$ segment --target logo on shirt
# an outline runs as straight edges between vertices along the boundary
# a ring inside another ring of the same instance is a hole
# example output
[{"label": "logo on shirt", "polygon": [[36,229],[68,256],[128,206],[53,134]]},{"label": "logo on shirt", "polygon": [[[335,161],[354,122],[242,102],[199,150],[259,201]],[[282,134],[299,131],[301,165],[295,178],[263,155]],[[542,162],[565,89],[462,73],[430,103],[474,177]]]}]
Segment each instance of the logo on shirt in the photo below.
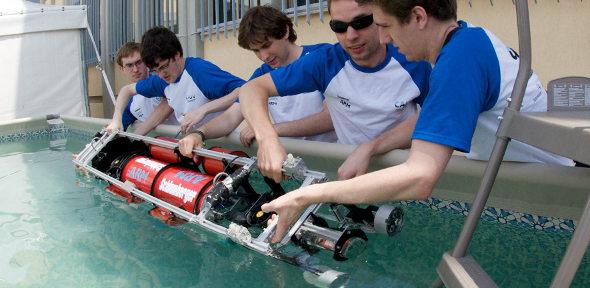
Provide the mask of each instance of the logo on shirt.
[{"label": "logo on shirt", "polygon": [[405,102],[398,101],[394,103],[395,110],[404,110],[406,108],[407,104],[406,102]]},{"label": "logo on shirt", "polygon": [[268,104],[270,106],[275,106],[279,104],[275,101],[269,101]]},{"label": "logo on shirt", "polygon": [[196,100],[196,95],[188,94],[190,95],[186,95],[185,98],[186,102],[190,102],[188,103],[192,102]]},{"label": "logo on shirt", "polygon": [[508,51],[511,57],[515,60],[517,60],[519,58],[519,54],[514,50],[512,48],[508,48]]},{"label": "logo on shirt", "polygon": [[135,109],[134,110],[135,113],[134,113],[137,117],[138,118],[142,118],[143,116],[143,112],[141,108],[142,107],[139,107]]},{"label": "logo on shirt", "polygon": [[344,106],[344,107],[349,109],[350,108],[351,108],[350,100],[348,98],[340,97],[342,96],[337,96],[338,100],[339,98],[339,103]]}]

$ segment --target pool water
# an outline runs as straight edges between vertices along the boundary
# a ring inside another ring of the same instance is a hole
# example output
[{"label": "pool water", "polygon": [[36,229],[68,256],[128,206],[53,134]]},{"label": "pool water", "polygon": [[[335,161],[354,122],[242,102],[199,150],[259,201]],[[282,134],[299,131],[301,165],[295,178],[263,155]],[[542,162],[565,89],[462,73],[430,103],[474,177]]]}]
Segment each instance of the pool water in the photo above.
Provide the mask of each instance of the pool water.
[{"label": "pool water", "polygon": [[[42,138],[25,142],[12,142],[0,144],[0,254],[0,287],[279,287],[309,287],[301,269],[246,249],[212,233],[194,226],[187,225],[171,227],[148,215],[151,204],[129,204],[103,190],[105,183],[75,172],[71,160],[72,153],[80,151],[88,140],[68,139],[64,149],[49,149],[49,139]],[[358,258],[344,262],[334,262],[328,253],[322,252],[316,256],[319,263],[350,274],[349,287],[427,287],[436,277],[435,268],[443,252],[451,249],[464,221],[464,216],[412,206],[406,206],[406,224],[401,234],[393,238],[371,234],[367,251]],[[473,240],[471,252],[500,287],[540,287],[549,285],[563,255],[571,235],[482,221]],[[589,255],[586,254],[572,287],[590,287]]]}]

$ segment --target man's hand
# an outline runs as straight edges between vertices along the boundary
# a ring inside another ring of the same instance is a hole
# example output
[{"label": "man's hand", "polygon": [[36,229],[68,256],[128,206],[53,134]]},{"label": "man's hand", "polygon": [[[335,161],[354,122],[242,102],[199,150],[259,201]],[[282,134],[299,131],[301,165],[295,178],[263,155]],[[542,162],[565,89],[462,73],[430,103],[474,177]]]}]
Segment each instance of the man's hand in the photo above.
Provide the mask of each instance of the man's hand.
[{"label": "man's hand", "polygon": [[278,138],[269,138],[259,142],[259,146],[257,154],[258,158],[258,167],[263,175],[272,179],[277,183],[280,183],[283,178],[282,171],[282,167],[283,163],[287,156],[284,148],[279,141]]},{"label": "man's hand", "polygon": [[345,180],[349,179],[365,174],[367,171],[370,159],[372,155],[372,148],[367,142],[358,146],[339,168],[338,171],[338,176],[339,180]]},{"label": "man's hand", "polygon": [[300,216],[303,211],[309,204],[304,200],[305,194],[317,194],[319,189],[322,187],[320,183],[315,185],[311,185],[288,193],[272,201],[261,206],[262,210],[267,213],[273,212],[278,214],[278,220],[275,232],[271,242],[274,243],[280,242],[291,226]]},{"label": "man's hand", "polygon": [[196,156],[197,158],[197,155],[193,155],[193,152],[192,152],[194,148],[201,148],[203,145],[203,140],[199,134],[197,133],[192,133],[188,135],[187,135],[178,142],[179,151],[183,156],[191,158],[196,162],[197,161]]},{"label": "man's hand", "polygon": [[254,131],[249,127],[251,126],[247,126],[240,130],[240,140],[243,145],[247,147],[251,147],[250,146],[253,142],[255,140],[255,136]]},{"label": "man's hand", "polygon": [[183,134],[187,133],[190,127],[191,127],[199,122],[205,117],[206,113],[199,108],[197,108],[185,114],[181,122],[180,123],[180,128]]},{"label": "man's hand", "polygon": [[123,126],[121,122],[121,121],[112,120],[106,128],[107,132],[109,133],[113,133],[116,131],[123,131]]}]

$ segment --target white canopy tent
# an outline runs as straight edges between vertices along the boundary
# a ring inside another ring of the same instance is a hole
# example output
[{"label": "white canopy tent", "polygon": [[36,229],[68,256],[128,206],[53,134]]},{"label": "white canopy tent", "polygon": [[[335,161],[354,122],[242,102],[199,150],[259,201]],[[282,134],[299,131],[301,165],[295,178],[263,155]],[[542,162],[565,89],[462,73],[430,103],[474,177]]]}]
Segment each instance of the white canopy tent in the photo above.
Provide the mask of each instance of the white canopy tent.
[{"label": "white canopy tent", "polygon": [[0,121],[4,121],[19,118],[52,114],[87,116],[87,109],[83,57],[82,32],[87,27],[86,6],[61,6],[45,5],[19,0],[1,0],[0,6]]}]

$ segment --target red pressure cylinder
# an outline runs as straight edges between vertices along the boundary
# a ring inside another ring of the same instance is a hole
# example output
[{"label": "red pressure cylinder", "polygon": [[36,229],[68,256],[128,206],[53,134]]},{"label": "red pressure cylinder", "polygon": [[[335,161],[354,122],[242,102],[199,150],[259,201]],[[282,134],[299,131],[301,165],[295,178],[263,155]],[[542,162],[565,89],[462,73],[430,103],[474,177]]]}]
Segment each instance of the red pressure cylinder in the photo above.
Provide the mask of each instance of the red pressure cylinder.
[{"label": "red pressure cylinder", "polygon": [[[203,170],[205,172],[209,175],[215,175],[225,170],[225,166],[224,161],[211,158],[204,157],[201,161]],[[247,153],[240,151],[232,150],[224,148],[218,147],[213,147],[208,150],[234,155],[240,157],[248,157]]]},{"label": "red pressure cylinder", "polygon": [[150,158],[143,156],[133,156],[125,165],[121,177],[121,182],[129,181],[135,184],[136,188],[146,193],[150,193],[152,185],[159,171],[163,169],[167,164],[159,160]]},{"label": "red pressure cylinder", "polygon": [[198,214],[203,200],[208,192],[212,187],[213,176],[208,175],[184,168],[176,166],[168,166],[161,171],[154,183],[152,193],[153,196],[191,213]]},{"label": "red pressure cylinder", "polygon": [[[176,163],[180,162],[180,158],[177,153],[175,153],[174,149],[171,149],[151,144],[148,145],[150,154],[153,158],[169,163]],[[161,136],[157,136],[154,138],[161,140],[167,141],[173,143],[177,143],[178,141],[177,139]]]}]

